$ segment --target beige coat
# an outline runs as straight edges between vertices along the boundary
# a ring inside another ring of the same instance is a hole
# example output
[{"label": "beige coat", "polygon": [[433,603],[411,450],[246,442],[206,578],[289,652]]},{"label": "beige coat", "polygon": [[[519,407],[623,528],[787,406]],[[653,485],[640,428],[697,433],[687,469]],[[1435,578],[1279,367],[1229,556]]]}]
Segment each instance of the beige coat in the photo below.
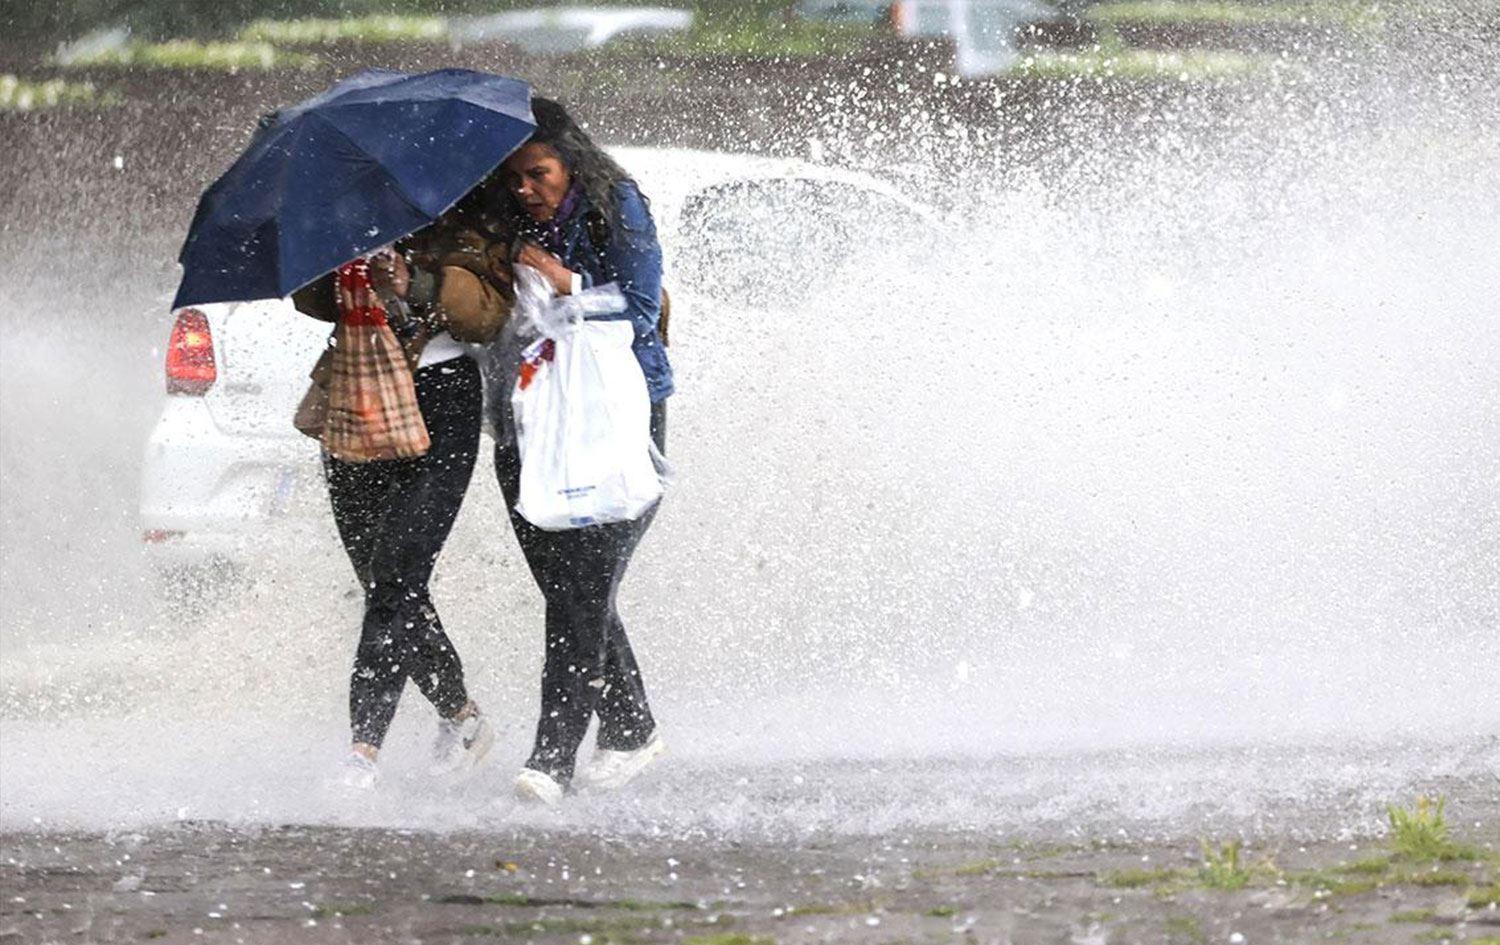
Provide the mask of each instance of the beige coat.
[{"label": "beige coat", "polygon": [[[446,330],[460,342],[485,343],[497,336],[511,312],[514,299],[507,246],[487,241],[473,230],[451,230],[435,227],[413,238],[409,247],[414,265],[437,276],[435,298],[426,322],[429,332],[420,333],[407,349],[414,364],[431,333]],[[338,320],[332,273],[293,293],[292,300],[299,312],[330,322]]]}]

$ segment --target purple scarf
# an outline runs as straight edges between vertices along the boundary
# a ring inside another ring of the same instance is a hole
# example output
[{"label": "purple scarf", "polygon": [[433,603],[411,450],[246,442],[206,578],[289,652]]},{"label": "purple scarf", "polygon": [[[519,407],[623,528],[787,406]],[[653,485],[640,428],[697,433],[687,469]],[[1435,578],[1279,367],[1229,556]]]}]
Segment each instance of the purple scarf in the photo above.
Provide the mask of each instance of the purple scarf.
[{"label": "purple scarf", "polygon": [[575,179],[550,220],[539,224],[539,237],[541,245],[549,251],[560,257],[564,254],[566,247],[564,229],[567,222],[576,211],[582,199],[583,193],[580,183]]}]

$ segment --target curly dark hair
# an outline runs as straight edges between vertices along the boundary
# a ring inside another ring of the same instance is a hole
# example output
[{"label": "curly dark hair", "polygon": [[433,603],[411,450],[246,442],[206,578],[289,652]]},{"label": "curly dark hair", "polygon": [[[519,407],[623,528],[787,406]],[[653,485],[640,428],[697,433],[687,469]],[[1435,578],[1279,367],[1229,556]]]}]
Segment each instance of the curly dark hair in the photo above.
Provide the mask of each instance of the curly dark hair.
[{"label": "curly dark hair", "polygon": [[[617,210],[614,189],[618,183],[631,179],[629,174],[588,136],[558,101],[540,97],[532,97],[532,108],[537,127],[526,143],[547,145],[555,151],[589,200],[609,220],[615,220]],[[524,212],[512,193],[506,191],[505,197],[513,214],[520,217]]]}]

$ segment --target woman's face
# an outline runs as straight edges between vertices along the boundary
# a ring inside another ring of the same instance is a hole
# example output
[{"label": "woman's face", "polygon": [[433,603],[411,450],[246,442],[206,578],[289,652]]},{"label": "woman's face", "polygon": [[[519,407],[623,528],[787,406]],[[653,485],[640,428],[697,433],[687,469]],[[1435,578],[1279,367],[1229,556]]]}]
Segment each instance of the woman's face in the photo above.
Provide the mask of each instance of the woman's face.
[{"label": "woman's face", "polygon": [[525,145],[503,163],[502,172],[505,185],[534,220],[545,222],[552,219],[572,184],[571,174],[555,150],[547,144],[533,143]]}]

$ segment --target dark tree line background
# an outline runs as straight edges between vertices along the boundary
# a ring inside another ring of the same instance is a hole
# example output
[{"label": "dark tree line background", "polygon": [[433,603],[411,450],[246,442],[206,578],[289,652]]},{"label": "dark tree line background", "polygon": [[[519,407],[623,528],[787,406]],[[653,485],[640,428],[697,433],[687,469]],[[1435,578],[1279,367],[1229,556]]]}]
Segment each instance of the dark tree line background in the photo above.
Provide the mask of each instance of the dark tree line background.
[{"label": "dark tree line background", "polygon": [[[178,36],[211,37],[230,34],[236,28],[256,18],[332,17],[377,14],[472,14],[526,7],[566,5],[555,0],[311,0],[0,0],[0,38],[15,41],[57,41],[75,37],[97,28],[124,26],[145,39]],[[785,11],[791,0],[620,0],[589,0],[589,4],[678,6],[695,9],[700,16],[719,20],[764,18]]]}]

